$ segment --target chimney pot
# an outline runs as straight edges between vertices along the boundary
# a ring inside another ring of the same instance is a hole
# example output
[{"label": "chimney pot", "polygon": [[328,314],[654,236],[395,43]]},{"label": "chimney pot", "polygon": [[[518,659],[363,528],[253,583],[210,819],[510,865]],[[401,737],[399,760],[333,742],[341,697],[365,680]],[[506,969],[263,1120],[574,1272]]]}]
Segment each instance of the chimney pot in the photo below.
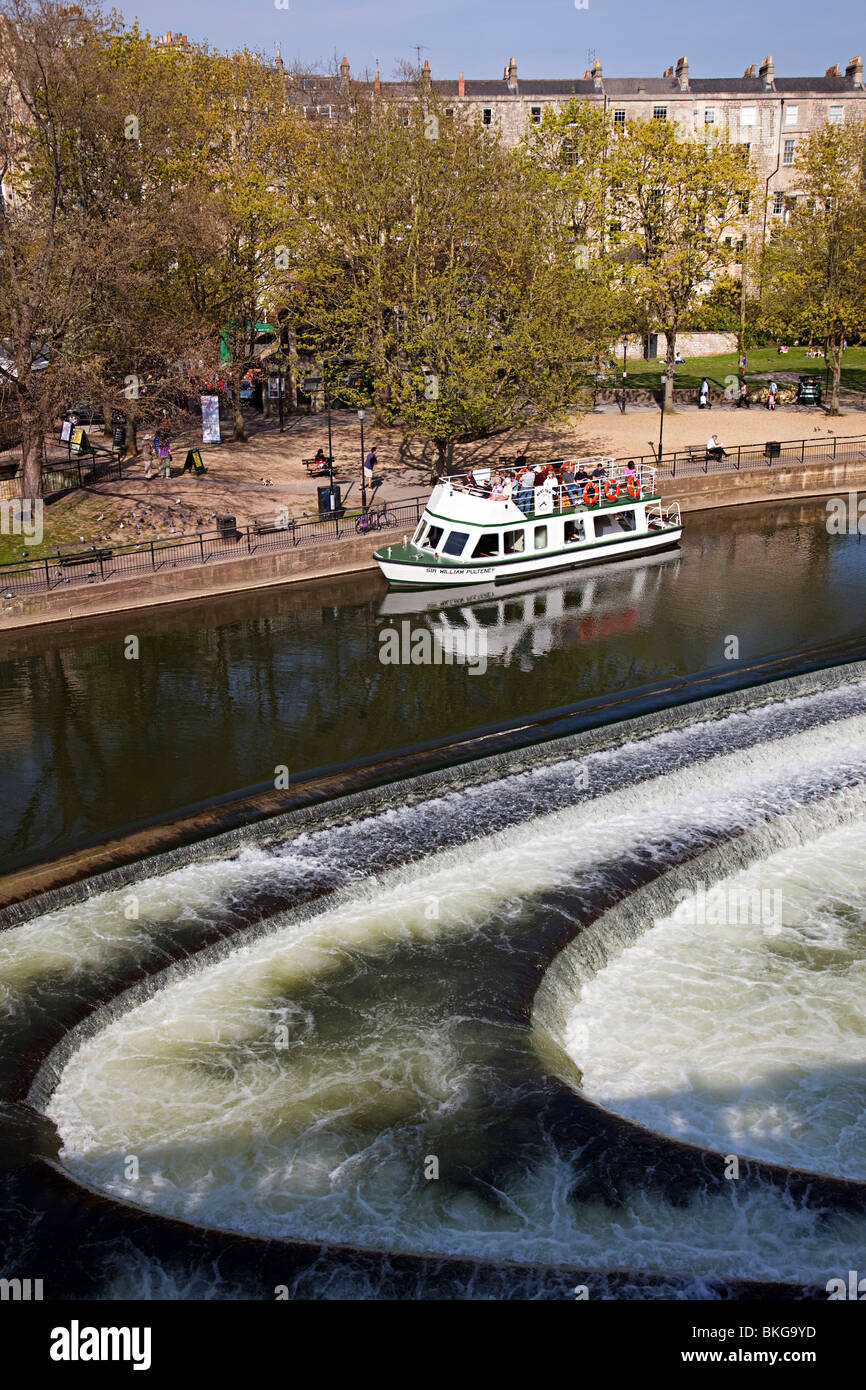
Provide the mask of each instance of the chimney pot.
[{"label": "chimney pot", "polygon": [[463,71],[459,72],[458,87],[458,97],[465,97],[465,84]]},{"label": "chimney pot", "polygon": [[688,61],[687,57],[683,56],[678,61],[676,67],[676,75],[680,89],[685,92],[689,92],[689,74]]},{"label": "chimney pot", "polygon": [[602,90],[602,65],[600,60],[596,59],[592,66],[592,77],[594,90],[600,93]]},{"label": "chimney pot", "polygon": [[827,69],[825,75],[827,77],[841,77],[841,69],[838,62]]},{"label": "chimney pot", "polygon": [[863,62],[861,56],[857,56],[850,61],[846,68],[845,76],[850,82],[852,86],[862,88],[863,84]]},{"label": "chimney pot", "polygon": [[770,90],[774,89],[774,64],[772,56],[768,55],[764,60],[759,69],[759,75],[765,89]]},{"label": "chimney pot", "polygon": [[746,69],[744,73],[744,78],[755,78],[755,65],[751,63]]}]

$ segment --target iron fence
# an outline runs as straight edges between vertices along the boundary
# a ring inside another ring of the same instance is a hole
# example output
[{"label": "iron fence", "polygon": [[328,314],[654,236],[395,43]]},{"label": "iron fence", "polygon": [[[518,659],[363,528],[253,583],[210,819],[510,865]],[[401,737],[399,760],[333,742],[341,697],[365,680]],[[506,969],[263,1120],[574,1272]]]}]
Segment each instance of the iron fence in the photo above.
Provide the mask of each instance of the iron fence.
[{"label": "iron fence", "polygon": [[398,504],[382,503],[363,514],[311,520],[291,520],[286,524],[260,522],[228,530],[204,531],[124,545],[95,546],[77,551],[61,552],[39,559],[29,559],[0,566],[0,591],[6,599],[54,590],[66,585],[86,585],[116,578],[132,577],[243,556],[291,551],[297,548],[402,527],[415,529],[427,499],[426,495]]},{"label": "iron fence", "polygon": [[[0,566],[0,585],[6,598],[53,590],[65,585],[85,585],[248,555],[290,551],[300,547],[371,534],[378,529],[415,528],[427,501],[427,494],[396,504],[384,502],[360,514],[270,524],[259,522],[229,531],[204,531],[118,546],[98,546]],[[703,447],[668,452],[659,460],[657,454],[631,455],[636,464],[655,468],[657,479],[737,472],[809,461],[840,462],[866,458],[866,436],[844,437],[825,440],[808,439],[767,444],[732,446],[721,459],[709,459]],[[100,461],[89,456],[70,462],[76,476],[94,481],[123,477],[120,459]],[[50,470],[66,475],[67,464]]]}]

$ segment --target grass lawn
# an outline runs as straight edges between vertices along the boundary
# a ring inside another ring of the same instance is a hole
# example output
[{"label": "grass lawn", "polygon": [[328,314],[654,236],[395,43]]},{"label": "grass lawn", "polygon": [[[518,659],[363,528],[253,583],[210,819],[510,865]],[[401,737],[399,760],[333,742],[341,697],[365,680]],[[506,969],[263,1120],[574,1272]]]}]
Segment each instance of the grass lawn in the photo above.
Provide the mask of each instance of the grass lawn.
[{"label": "grass lawn", "polygon": [[[781,384],[788,374],[810,373],[823,376],[826,365],[825,358],[807,358],[805,348],[791,347],[787,354],[779,355],[774,346],[747,350],[747,379],[754,383],[775,377]],[[705,375],[713,388],[724,388],[727,378],[738,374],[738,354],[734,353],[689,359],[675,369],[675,388],[698,391],[702,379]],[[844,352],[841,379],[842,391],[866,392],[866,347],[850,347]],[[657,389],[664,363],[636,359],[627,361],[627,386]],[[621,365],[617,372],[611,375],[611,384],[621,384]]]}]

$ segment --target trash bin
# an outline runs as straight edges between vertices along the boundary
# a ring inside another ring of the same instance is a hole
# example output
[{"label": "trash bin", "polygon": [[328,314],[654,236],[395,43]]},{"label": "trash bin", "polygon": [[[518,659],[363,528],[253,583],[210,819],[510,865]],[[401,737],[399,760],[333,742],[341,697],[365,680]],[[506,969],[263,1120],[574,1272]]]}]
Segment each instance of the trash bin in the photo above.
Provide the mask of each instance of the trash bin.
[{"label": "trash bin", "polygon": [[221,515],[217,517],[217,526],[221,540],[236,540],[240,537],[236,524],[236,517],[231,515]]},{"label": "trash bin", "polygon": [[325,486],[317,488],[319,512],[321,518],[342,518],[343,512],[341,505],[341,486],[335,483],[333,487]]},{"label": "trash bin", "polygon": [[767,441],[765,448],[765,456],[770,460],[779,458],[781,453],[781,443],[778,441]]}]

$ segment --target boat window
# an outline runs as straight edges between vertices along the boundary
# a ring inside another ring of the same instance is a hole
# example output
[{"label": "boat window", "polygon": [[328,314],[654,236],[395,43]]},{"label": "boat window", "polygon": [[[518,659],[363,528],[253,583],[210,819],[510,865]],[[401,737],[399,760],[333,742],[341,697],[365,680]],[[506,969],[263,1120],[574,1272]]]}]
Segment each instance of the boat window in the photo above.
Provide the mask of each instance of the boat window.
[{"label": "boat window", "polygon": [[415,544],[421,544],[421,537],[426,525],[423,519],[419,522],[411,541]]},{"label": "boat window", "polygon": [[499,532],[493,532],[491,533],[483,533],[478,539],[472,553],[475,558],[498,556],[499,552]]},{"label": "boat window", "polygon": [[611,514],[603,514],[595,517],[595,528],[597,537],[619,534],[624,531],[632,531],[636,529],[635,514],[634,510],[630,510]]},{"label": "boat window", "polygon": [[547,536],[548,529],[546,525],[534,527],[534,546],[535,550],[541,550],[546,548],[548,543]]},{"label": "boat window", "polygon": [[469,533],[457,531],[456,530],[451,532],[442,547],[442,552],[456,556],[462,554],[465,545],[469,537]]},{"label": "boat window", "polygon": [[503,617],[506,622],[521,622],[524,618],[524,607],[522,601],[510,601],[504,605]]},{"label": "boat window", "polygon": [[506,531],[503,538],[504,542],[504,550],[506,554],[522,553],[525,548],[525,537],[523,529]]},{"label": "boat window", "polygon": [[566,520],[564,527],[564,539],[566,543],[576,543],[585,541],[585,526],[582,518],[571,520]]},{"label": "boat window", "polygon": [[428,530],[426,535],[421,543],[425,547],[436,550],[443,533],[443,528],[436,527],[431,525]]}]

